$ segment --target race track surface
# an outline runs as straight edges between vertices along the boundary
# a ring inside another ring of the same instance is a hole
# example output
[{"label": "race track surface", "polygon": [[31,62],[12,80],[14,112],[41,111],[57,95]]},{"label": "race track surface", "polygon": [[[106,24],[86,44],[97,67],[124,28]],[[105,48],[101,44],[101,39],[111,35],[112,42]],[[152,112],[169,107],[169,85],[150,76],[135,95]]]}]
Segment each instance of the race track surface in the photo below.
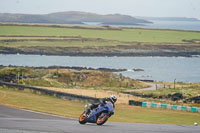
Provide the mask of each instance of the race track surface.
[{"label": "race track surface", "polygon": [[24,110],[20,110],[0,105],[0,133],[200,133],[200,126],[188,126],[178,125],[156,124],[150,124],[128,123],[121,123],[109,122],[105,123],[106,124],[102,126],[98,126],[95,124],[90,124],[80,125],[76,119],[64,118],[65,117],[52,116],[47,114],[43,114]]}]

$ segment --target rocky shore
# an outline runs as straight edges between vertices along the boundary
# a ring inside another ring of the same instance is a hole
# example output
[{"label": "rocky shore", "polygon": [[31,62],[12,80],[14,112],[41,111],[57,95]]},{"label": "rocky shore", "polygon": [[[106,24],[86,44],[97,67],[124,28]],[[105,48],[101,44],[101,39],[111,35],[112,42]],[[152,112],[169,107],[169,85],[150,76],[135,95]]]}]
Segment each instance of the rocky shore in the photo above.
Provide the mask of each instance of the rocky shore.
[{"label": "rocky shore", "polygon": [[90,48],[70,47],[58,47],[54,48],[50,47],[32,47],[24,49],[17,48],[5,47],[0,46],[0,54],[16,54],[35,55],[48,55],[67,56],[130,56],[134,57],[143,56],[153,56],[172,57],[187,57],[200,56],[200,51],[187,50],[187,49],[183,47],[183,49],[169,50],[169,49],[173,49],[169,47],[168,49],[153,50],[147,48],[143,49],[144,48],[139,49],[131,47],[123,48],[125,47],[116,46],[118,47],[108,47],[94,48]]},{"label": "rocky shore", "polygon": [[[25,66],[25,68],[41,69],[71,69],[80,71],[83,70],[97,70],[105,72],[120,72],[127,71],[127,69],[118,69],[104,68],[95,68],[97,69],[93,68],[89,67],[90,68],[86,67],[79,67],[71,66],[73,67],[65,66],[56,66],[42,67],[31,67]],[[8,67],[6,66],[0,65],[0,69],[1,69],[5,67]],[[9,65],[9,67],[15,67],[13,68],[17,67],[21,67],[19,66],[17,66]]]}]

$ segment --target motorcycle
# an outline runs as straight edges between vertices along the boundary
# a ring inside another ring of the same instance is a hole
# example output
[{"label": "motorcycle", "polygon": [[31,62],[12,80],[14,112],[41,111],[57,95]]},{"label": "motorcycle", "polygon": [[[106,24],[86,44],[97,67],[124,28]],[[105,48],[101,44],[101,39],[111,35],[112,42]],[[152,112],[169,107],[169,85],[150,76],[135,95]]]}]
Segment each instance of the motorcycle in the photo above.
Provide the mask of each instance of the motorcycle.
[{"label": "motorcycle", "polygon": [[114,108],[112,103],[110,102],[106,102],[106,104],[102,105],[100,105],[96,108],[92,110],[91,111],[89,114],[86,114],[86,111],[83,112],[79,118],[79,122],[80,124],[84,124],[88,122],[91,123],[96,123],[98,125],[102,125],[107,121],[110,116],[114,114]]}]

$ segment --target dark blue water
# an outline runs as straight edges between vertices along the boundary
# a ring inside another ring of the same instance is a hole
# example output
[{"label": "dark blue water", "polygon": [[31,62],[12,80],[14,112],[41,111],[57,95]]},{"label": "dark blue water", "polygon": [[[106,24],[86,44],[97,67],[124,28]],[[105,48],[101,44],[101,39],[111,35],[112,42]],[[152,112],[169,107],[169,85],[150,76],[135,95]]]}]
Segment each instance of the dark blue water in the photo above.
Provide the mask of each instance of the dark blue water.
[{"label": "dark blue water", "polygon": [[[183,57],[80,57],[58,56],[51,56],[29,55],[4,55],[0,54],[0,65],[6,65],[29,66],[51,66],[55,65],[60,66],[78,66],[83,67],[102,68],[100,67],[109,68],[125,68],[129,70],[121,73],[124,75],[132,78],[141,79],[150,79],[158,81],[174,81],[175,78],[177,82],[178,81],[189,82],[200,82],[200,57],[187,58]],[[139,69],[144,69],[144,71],[136,72],[132,70],[134,68]]]}]

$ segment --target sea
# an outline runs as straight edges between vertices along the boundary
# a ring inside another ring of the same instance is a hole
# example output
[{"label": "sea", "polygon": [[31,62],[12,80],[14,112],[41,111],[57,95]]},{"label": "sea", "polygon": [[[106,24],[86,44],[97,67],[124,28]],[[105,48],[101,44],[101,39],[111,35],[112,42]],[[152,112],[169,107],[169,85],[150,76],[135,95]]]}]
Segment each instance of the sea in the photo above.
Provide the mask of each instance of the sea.
[{"label": "sea", "polygon": [[[145,80],[163,81],[167,81],[174,82],[172,81],[183,82],[200,82],[200,57],[89,57],[67,56],[57,56],[35,55],[30,55],[10,54],[6,55],[4,54],[0,54],[0,65],[9,66],[9,65],[24,66],[30,66],[37,67],[41,66],[45,67],[52,66],[67,66],[74,67],[72,66],[79,67],[104,68],[127,69],[127,71],[122,72],[118,72],[117,74],[121,73],[123,75],[131,78]],[[144,71],[134,71],[134,69],[141,69]]]},{"label": "sea", "polygon": [[[149,23],[141,25],[111,25],[109,26],[124,27],[130,27],[141,28],[158,29],[168,29],[179,30],[196,31],[200,31],[200,21],[175,21],[159,20],[148,20],[154,23]],[[99,22],[89,22],[91,23],[87,22],[86,24],[86,22],[83,24],[88,25],[95,25],[104,26]]]}]

